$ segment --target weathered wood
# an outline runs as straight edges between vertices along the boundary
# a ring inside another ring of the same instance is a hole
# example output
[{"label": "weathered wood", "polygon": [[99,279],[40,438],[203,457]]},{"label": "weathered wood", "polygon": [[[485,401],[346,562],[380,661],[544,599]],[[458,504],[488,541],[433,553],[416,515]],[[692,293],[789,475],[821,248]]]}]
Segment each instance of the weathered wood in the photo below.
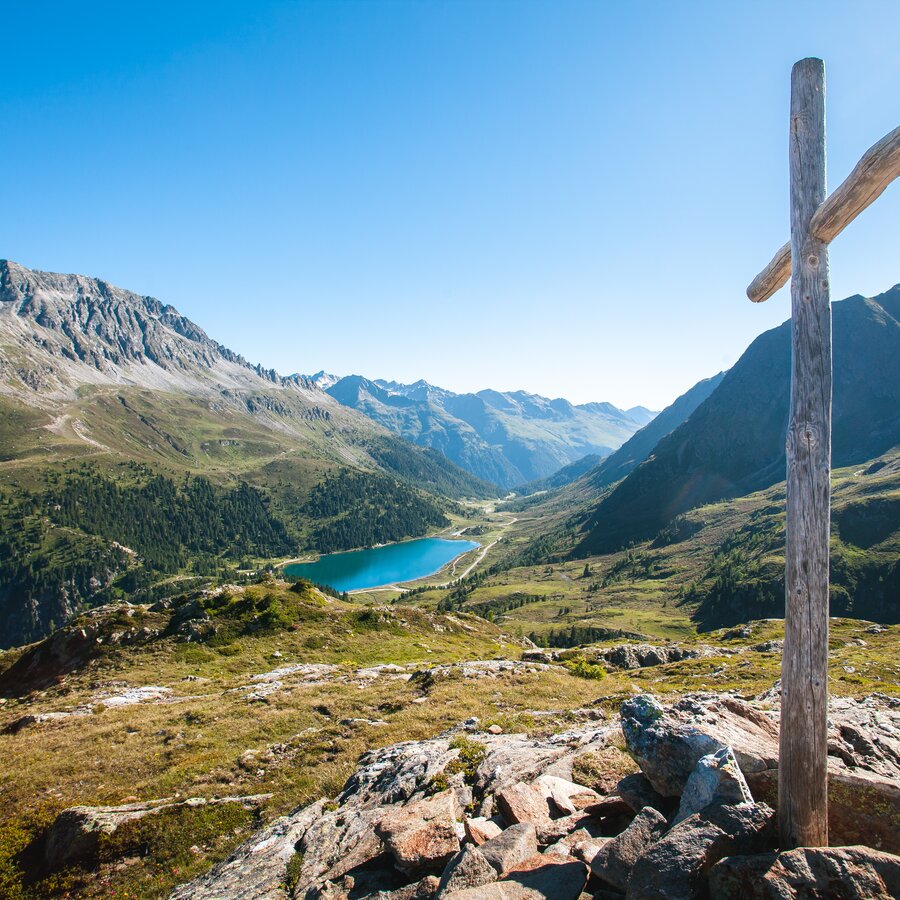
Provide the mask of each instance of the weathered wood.
[{"label": "weathered wood", "polygon": [[827,243],[811,233],[811,218],[825,197],[825,151],[824,64],[819,59],[803,59],[792,70],[790,148],[792,285],[792,390],[787,445],[786,596],[785,638],[782,671],[779,771],[779,818],[782,848],[827,845],[827,687],[832,367],[831,327]]},{"label": "weathered wood", "polygon": [[[829,243],[884,192],[888,185],[900,176],[900,125],[866,152],[845,180],[814,213],[811,224],[811,233],[825,243]],[[790,241],[778,250],[772,260],[751,283],[747,290],[748,297],[755,302],[764,302],[786,283],[791,273],[791,245]]]}]

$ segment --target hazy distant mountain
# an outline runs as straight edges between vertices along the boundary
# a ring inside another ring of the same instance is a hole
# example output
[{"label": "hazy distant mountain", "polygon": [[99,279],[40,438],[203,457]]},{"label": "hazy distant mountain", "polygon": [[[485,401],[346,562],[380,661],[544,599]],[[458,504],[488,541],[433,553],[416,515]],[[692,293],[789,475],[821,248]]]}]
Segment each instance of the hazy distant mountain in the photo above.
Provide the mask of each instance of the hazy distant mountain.
[{"label": "hazy distant mountain", "polygon": [[[411,385],[353,375],[341,378],[327,388],[327,392],[343,404],[365,413],[368,417],[417,444],[441,450],[450,459],[477,476],[507,488],[545,477],[591,453],[602,458],[617,448],[655,415],[641,406],[625,412],[609,403],[573,404],[563,399],[550,399],[523,391],[507,392],[485,390],[472,394],[457,394],[421,380]],[[320,383],[331,377],[320,373],[312,378]]]},{"label": "hazy distant mountain", "polygon": [[651,454],[659,441],[686,420],[694,411],[712,392],[724,378],[725,371],[710,378],[700,381],[684,394],[679,397],[668,407],[655,416],[647,425],[637,432],[615,452],[603,460],[591,474],[590,483],[596,487],[601,488],[616,482],[628,474]]},{"label": "hazy distant mountain", "polygon": [[658,413],[650,410],[642,406],[636,406],[626,410],[627,415],[635,421],[643,425],[646,425],[656,417]]},{"label": "hazy distant mountain", "polygon": [[588,454],[573,462],[563,467],[548,477],[517,486],[516,492],[526,496],[542,491],[554,490],[572,483],[593,470],[601,463],[603,458],[595,454]]},{"label": "hazy distant mountain", "polygon": [[[595,508],[587,523],[580,549],[587,552],[608,552],[633,541],[651,538],[678,513],[717,499],[738,496],[773,485],[784,478],[786,430],[789,412],[791,337],[789,321],[757,338],[694,413],[656,445],[650,457],[635,469]],[[900,284],[871,300],[858,296],[833,304],[834,360],[833,437],[833,463],[836,468],[872,459],[900,443]]]},{"label": "hazy distant mountain", "polygon": [[326,390],[331,387],[339,381],[341,377],[325,372],[323,369],[308,378],[321,389]]}]

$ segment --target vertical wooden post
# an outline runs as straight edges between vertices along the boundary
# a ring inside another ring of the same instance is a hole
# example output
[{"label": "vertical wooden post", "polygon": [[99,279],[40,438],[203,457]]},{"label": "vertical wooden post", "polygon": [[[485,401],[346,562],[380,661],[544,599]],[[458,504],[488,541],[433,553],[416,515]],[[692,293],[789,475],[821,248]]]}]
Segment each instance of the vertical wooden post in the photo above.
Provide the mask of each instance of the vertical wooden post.
[{"label": "vertical wooden post", "polygon": [[792,71],[790,125],[790,180],[792,277],[792,391],[787,443],[786,613],[782,681],[779,774],[779,818],[782,848],[827,845],[827,690],[832,370],[831,319],[827,245],[810,234],[810,219],[825,198],[825,158],[824,63],[810,57],[796,63]]}]

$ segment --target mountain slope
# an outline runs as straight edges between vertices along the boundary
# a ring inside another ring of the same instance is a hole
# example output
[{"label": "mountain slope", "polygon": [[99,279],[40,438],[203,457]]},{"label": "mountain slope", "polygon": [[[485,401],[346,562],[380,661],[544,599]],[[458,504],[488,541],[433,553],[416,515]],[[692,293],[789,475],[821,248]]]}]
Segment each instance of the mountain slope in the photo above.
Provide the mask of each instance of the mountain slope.
[{"label": "mountain slope", "polygon": [[598,488],[602,488],[619,480],[627,475],[650,455],[660,440],[686,420],[694,411],[713,391],[726,375],[722,372],[710,378],[700,381],[661,412],[616,451],[604,459],[591,474],[590,479],[591,484]]},{"label": "mountain slope", "polygon": [[626,412],[606,403],[592,403],[576,406],[563,399],[552,400],[525,392],[501,392],[490,390],[460,395],[420,381],[410,385],[367,379],[359,375],[348,376],[330,384],[332,377],[321,373],[313,377],[336,399],[417,444],[439,449],[449,458],[472,473],[506,487],[546,477],[589,453],[604,457],[646,423],[654,414],[640,406]]},{"label": "mountain slope", "polygon": [[595,454],[589,454],[576,461],[565,466],[546,478],[537,480],[517,487],[517,493],[527,496],[544,491],[552,490],[563,487],[572,483],[595,470],[602,463],[602,458]]},{"label": "mountain slope", "polygon": [[[378,542],[448,525],[449,498],[494,496],[497,491],[432,451],[415,447],[338,402],[302,376],[283,378],[222,347],[170,306],[88,277],[35,272],[4,260],[0,265],[0,458],[3,468],[0,495],[0,647],[34,639],[87,606],[135,593],[179,589],[171,577],[237,577],[236,568],[249,568],[308,549],[343,549],[352,535],[367,534]],[[351,472],[360,504],[319,515],[308,502],[312,494],[338,485]]]},{"label": "mountain slope", "polygon": [[[676,515],[688,509],[721,498],[738,496],[773,485],[783,478],[785,459],[784,450],[790,391],[790,321],[758,337],[712,393],[681,426],[659,442],[652,455],[598,504],[587,520],[577,553],[607,552],[654,535]],[[844,466],[876,457],[900,442],[900,285],[871,300],[858,296],[833,304],[834,356],[833,465]]]}]

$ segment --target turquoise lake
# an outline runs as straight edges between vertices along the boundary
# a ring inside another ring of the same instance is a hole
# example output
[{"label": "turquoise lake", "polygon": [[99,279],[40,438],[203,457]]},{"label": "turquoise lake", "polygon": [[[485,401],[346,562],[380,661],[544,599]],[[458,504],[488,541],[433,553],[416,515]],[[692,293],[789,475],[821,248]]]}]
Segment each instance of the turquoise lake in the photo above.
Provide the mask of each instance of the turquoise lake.
[{"label": "turquoise lake", "polygon": [[329,554],[312,563],[293,563],[285,567],[286,575],[305,578],[315,583],[328,585],[341,592],[370,588],[410,581],[431,575],[460,555],[479,546],[477,542],[466,540],[454,540],[442,538],[423,538],[369,549]]}]

